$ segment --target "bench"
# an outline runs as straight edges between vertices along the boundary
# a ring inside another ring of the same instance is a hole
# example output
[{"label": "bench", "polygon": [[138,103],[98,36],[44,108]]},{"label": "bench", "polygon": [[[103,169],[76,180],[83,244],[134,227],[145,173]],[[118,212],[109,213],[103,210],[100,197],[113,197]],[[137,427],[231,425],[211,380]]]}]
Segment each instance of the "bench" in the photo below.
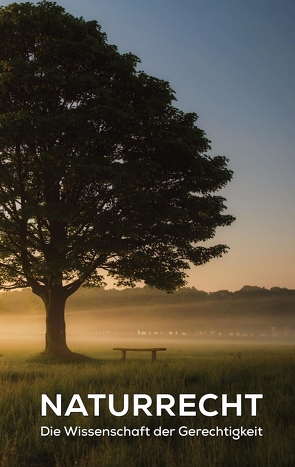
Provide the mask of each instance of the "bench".
[{"label": "bench", "polygon": [[159,351],[166,351],[166,348],[113,348],[113,350],[118,350],[122,352],[122,360],[126,360],[126,352],[129,351],[150,351],[152,354],[152,361],[155,361],[156,359],[156,352]]}]

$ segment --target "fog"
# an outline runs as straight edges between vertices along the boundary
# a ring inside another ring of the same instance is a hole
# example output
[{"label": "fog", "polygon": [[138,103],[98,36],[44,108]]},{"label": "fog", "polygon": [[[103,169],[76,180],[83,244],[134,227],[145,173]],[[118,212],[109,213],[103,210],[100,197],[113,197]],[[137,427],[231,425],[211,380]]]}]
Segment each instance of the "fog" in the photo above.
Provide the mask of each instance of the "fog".
[{"label": "fog", "polygon": [[[66,328],[68,345],[72,348],[76,345],[94,345],[105,344],[111,347],[139,343],[145,345],[170,346],[176,344],[211,342],[236,342],[245,343],[262,342],[273,343],[294,341],[295,333],[294,313],[267,313],[264,308],[261,313],[249,313],[237,312],[230,303],[222,307],[202,302],[199,307],[194,304],[162,306],[134,306],[110,307],[92,310],[80,310],[68,308],[66,312]],[[1,347],[19,349],[23,347],[33,346],[43,350],[45,339],[45,312],[35,312],[18,314],[4,313],[0,314],[0,354]]]},{"label": "fog", "polygon": [[[181,289],[174,294],[167,295],[163,292],[145,287],[141,288],[117,290],[91,289],[81,289],[67,301],[66,312],[66,323],[67,341],[70,348],[74,349],[82,346],[103,344],[111,348],[136,342],[150,345],[154,342],[158,346],[170,347],[175,344],[214,342],[237,342],[241,343],[266,342],[294,342],[295,334],[295,291],[276,287],[269,290],[252,286],[246,286],[237,292],[219,291],[210,294],[193,288]],[[28,289],[0,294],[0,355],[7,346],[16,349],[34,347],[43,350],[45,339],[45,310],[41,300]]]}]

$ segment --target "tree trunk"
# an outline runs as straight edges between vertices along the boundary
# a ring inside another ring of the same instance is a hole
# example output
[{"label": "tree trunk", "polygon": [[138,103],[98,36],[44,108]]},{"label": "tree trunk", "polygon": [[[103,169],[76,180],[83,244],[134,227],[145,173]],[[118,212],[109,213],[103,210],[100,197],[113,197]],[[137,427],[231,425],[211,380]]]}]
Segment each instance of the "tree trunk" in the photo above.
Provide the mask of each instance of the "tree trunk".
[{"label": "tree trunk", "polygon": [[66,298],[62,287],[54,286],[42,296],[46,311],[46,328],[45,351],[46,354],[54,356],[60,356],[71,353],[66,344],[66,335],[65,316],[64,318]]}]

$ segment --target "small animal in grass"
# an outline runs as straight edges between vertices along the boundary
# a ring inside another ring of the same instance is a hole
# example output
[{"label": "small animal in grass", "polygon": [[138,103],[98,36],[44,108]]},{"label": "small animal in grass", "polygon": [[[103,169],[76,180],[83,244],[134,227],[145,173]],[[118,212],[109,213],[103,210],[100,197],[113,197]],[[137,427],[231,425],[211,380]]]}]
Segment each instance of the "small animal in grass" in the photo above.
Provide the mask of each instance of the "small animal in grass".
[{"label": "small animal in grass", "polygon": [[230,358],[239,358],[240,360],[241,356],[241,354],[239,351],[237,354],[233,354],[233,353],[230,354]]}]

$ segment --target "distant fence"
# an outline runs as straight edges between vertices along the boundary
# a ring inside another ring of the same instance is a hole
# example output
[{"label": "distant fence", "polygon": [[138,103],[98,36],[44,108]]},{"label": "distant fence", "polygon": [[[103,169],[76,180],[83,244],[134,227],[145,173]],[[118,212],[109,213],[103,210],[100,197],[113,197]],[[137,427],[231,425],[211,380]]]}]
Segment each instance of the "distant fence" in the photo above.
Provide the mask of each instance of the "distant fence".
[{"label": "distant fence", "polygon": [[159,331],[151,330],[124,331],[104,330],[99,330],[94,333],[101,335],[120,335],[144,337],[162,337],[160,336],[171,337],[189,338],[200,337],[238,337],[243,338],[250,337],[248,338],[259,337],[269,337],[273,338],[280,337],[295,337],[295,330],[287,327],[283,328],[272,326],[271,328],[262,332],[247,332],[238,330],[234,331],[219,331],[213,330],[205,331],[201,331],[165,330],[166,331],[158,330]]}]

